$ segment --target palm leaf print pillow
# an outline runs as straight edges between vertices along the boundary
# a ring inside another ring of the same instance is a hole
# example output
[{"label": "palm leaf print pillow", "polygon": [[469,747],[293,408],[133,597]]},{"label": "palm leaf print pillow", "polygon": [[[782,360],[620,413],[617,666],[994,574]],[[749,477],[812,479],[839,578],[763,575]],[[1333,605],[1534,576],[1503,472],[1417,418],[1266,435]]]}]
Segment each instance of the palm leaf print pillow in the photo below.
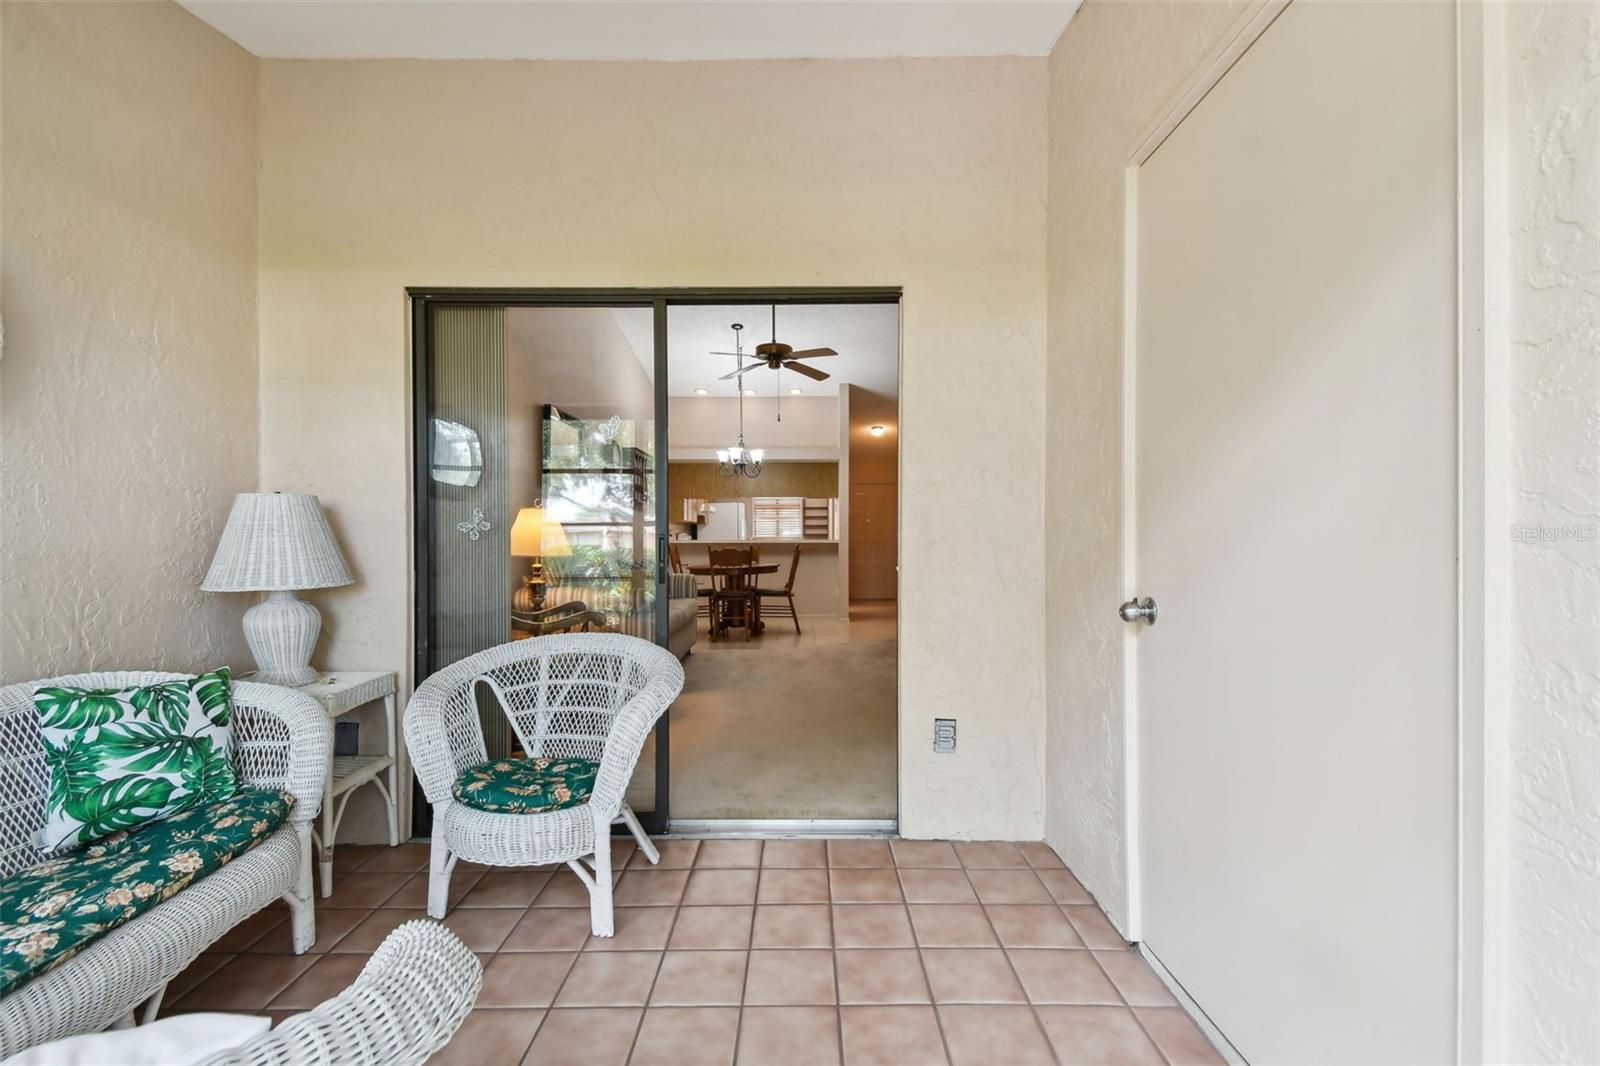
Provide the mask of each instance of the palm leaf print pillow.
[{"label": "palm leaf print pillow", "polygon": [[38,686],[33,694],[50,781],[44,823],[35,842],[45,854],[60,854],[111,834],[140,826],[201,803],[208,804],[230,798],[238,787],[233,762],[230,670],[225,667],[201,675],[119,690]]}]

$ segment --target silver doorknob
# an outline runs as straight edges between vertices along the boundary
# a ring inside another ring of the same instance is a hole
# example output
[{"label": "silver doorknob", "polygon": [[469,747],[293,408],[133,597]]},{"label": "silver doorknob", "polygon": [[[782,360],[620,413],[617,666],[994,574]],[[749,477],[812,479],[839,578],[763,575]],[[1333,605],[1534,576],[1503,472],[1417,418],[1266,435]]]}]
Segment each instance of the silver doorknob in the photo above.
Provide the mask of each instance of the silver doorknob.
[{"label": "silver doorknob", "polygon": [[1123,621],[1132,623],[1143,620],[1153,625],[1157,619],[1157,608],[1153,598],[1147,597],[1142,599],[1135,598],[1121,604],[1118,612]]}]

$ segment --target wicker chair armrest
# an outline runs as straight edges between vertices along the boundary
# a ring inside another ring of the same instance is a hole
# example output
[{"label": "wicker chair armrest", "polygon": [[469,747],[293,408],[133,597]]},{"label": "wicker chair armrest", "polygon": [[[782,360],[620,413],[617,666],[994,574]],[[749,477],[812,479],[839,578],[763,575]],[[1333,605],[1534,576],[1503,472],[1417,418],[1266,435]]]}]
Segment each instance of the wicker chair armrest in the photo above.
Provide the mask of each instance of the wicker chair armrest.
[{"label": "wicker chair armrest", "polygon": [[290,817],[295,824],[309,824],[319,812],[327,782],[333,739],[333,725],[321,705],[310,696],[292,689],[242,680],[233,685],[235,744],[243,783],[253,786],[279,789],[294,796],[296,802]]},{"label": "wicker chair armrest", "polygon": [[665,649],[649,644],[644,652],[656,660],[650,682],[629,700],[615,715],[603,752],[590,802],[598,819],[610,820],[618,814],[644,744],[656,723],[680,693],[684,684],[684,674],[680,661]]},{"label": "wicker chair armrest", "polygon": [[402,924],[384,940],[357,978],[344,992],[310,1011],[293,1016],[270,1031],[238,1047],[206,1059],[203,1066],[382,1066],[422,1063],[450,1039],[475,1003],[482,984],[482,967],[475,955],[452,933],[437,922],[418,920]]},{"label": "wicker chair armrest", "polygon": [[[413,770],[423,788],[429,803],[435,806],[450,801],[455,780],[471,761],[458,753],[449,736],[443,690],[434,691],[435,686],[423,682],[406,706],[402,723],[404,737]],[[482,749],[483,739],[475,716],[463,726],[472,732],[478,749]]]}]

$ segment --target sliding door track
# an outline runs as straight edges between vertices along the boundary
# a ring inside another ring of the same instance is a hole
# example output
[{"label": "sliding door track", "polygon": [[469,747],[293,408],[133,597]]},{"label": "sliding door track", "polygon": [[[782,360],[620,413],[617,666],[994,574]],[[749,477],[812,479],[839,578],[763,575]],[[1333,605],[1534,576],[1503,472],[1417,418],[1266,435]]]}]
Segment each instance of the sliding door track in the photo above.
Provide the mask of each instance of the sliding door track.
[{"label": "sliding door track", "polygon": [[896,835],[897,823],[896,819],[687,819],[671,818],[669,825],[669,835],[682,838],[752,837],[761,838],[837,837],[887,838]]}]

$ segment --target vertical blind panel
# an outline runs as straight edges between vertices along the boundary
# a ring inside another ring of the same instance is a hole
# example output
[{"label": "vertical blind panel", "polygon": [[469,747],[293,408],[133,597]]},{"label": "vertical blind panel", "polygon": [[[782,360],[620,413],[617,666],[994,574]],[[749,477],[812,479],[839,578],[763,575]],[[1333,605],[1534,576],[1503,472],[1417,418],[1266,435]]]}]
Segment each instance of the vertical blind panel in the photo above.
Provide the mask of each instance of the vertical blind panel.
[{"label": "vertical blind panel", "polygon": [[[430,417],[459,423],[477,434],[481,445],[483,472],[472,487],[430,480],[432,571],[430,577],[433,609],[430,669],[437,670],[476,652],[505,642],[509,636],[509,506],[506,467],[506,331],[504,307],[439,306],[433,309],[430,354]],[[491,700],[479,709],[488,756],[508,755],[513,737],[506,716]],[[418,446],[432,446],[431,426],[427,441]]]}]

